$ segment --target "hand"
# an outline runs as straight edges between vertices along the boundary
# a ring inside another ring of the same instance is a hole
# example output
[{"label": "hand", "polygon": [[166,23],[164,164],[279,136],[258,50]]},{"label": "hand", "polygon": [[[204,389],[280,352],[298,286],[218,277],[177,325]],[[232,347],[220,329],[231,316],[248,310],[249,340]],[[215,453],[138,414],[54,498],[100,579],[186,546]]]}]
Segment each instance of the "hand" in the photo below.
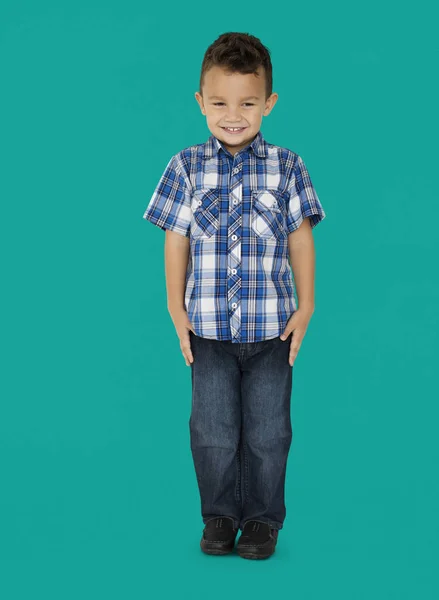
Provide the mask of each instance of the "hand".
[{"label": "hand", "polygon": [[178,336],[180,341],[180,347],[187,366],[190,366],[194,359],[191,351],[190,342],[189,330],[195,333],[192,325],[185,309],[182,309],[177,312],[172,313],[171,316]]},{"label": "hand", "polygon": [[293,313],[280,337],[281,340],[285,340],[291,332],[294,332],[291,339],[289,358],[289,363],[292,367],[307,329],[309,322],[313,312],[312,310],[302,309],[299,308]]}]

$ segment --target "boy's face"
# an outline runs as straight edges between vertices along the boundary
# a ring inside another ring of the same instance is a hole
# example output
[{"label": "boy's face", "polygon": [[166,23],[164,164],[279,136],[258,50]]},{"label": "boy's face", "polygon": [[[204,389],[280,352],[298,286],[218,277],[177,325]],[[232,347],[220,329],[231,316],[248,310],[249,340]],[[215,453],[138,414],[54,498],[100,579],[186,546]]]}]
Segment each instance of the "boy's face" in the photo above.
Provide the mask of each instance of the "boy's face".
[{"label": "boy's face", "polygon": [[[212,134],[218,138],[226,149],[233,155],[248,145],[254,139],[260,128],[263,116],[267,116],[271,111],[278,98],[277,93],[272,93],[269,98],[265,101],[265,85],[264,68],[259,68],[259,77],[253,74],[243,74],[227,71],[220,67],[214,66],[205,73],[202,95],[198,92],[194,94],[203,114],[207,117],[207,125]],[[243,127],[242,131],[235,133],[228,131],[225,127]]]}]

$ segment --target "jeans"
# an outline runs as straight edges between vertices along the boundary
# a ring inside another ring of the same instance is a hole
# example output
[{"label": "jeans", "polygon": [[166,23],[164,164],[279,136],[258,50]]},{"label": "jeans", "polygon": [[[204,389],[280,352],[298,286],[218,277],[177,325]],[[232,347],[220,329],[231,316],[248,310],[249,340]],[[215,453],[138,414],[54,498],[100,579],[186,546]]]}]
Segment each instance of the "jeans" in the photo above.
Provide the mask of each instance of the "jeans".
[{"label": "jeans", "polygon": [[284,493],[287,458],[292,440],[290,409],[293,369],[288,360],[292,334],[283,342],[280,337],[253,343],[235,343],[199,337],[189,330],[191,349],[194,360],[191,364],[192,404],[189,422],[191,448],[201,501],[201,515],[204,523],[216,516],[231,516],[236,527],[242,529],[246,521],[255,519],[266,522],[274,529],[281,529],[286,515]]}]

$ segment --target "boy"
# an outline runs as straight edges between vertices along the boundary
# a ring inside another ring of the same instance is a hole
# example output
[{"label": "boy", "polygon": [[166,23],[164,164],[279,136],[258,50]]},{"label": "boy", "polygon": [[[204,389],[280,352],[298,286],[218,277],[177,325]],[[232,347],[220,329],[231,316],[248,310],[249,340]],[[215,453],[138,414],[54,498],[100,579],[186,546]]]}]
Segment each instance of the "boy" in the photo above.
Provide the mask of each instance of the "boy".
[{"label": "boy", "polygon": [[[242,33],[224,33],[207,49],[201,69],[200,90],[195,95],[212,136],[205,143],[185,148],[170,159],[143,217],[166,231],[165,256],[168,306],[187,366],[191,366],[192,408],[189,422],[192,453],[201,500],[201,510],[204,527],[200,545],[206,554],[227,554],[233,550],[237,533],[242,530],[237,545],[237,553],[243,558],[267,558],[273,554],[285,518],[284,489],[287,459],[292,439],[290,408],[293,364],[314,309],[314,249],[311,229],[326,216],[302,159],[294,152],[267,142],[260,131],[262,118],[270,113],[279,96],[272,92],[272,69],[269,50],[256,37]],[[294,274],[299,306],[295,303],[291,267]]]}]

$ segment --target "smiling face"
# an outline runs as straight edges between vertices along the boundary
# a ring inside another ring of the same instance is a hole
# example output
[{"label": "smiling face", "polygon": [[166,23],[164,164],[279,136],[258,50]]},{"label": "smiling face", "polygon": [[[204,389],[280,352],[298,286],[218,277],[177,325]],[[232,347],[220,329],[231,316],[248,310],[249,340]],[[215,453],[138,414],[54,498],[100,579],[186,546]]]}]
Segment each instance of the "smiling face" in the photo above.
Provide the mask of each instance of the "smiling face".
[{"label": "smiling face", "polygon": [[[267,116],[271,111],[278,98],[277,93],[272,93],[269,98],[265,100],[266,90],[263,66],[258,68],[259,76],[228,71],[218,66],[214,66],[205,73],[202,91],[202,96],[198,91],[194,94],[203,114],[207,119],[207,125],[212,134],[218,138],[226,149],[233,155],[251,143],[260,129],[263,116]],[[226,128],[243,128],[237,132],[230,131]]]}]

